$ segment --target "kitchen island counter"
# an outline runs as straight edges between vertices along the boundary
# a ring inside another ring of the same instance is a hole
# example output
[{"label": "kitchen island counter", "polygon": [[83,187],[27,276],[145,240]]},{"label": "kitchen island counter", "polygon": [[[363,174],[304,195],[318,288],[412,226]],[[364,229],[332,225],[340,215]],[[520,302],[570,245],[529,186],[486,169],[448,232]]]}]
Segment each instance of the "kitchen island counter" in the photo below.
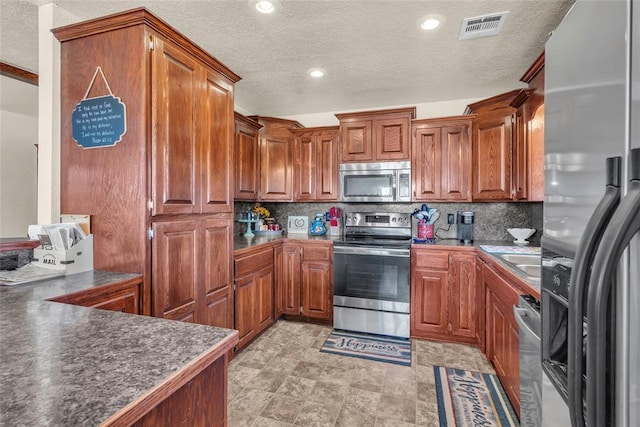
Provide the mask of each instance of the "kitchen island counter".
[{"label": "kitchen island counter", "polygon": [[[2,362],[0,373],[0,425],[130,425],[221,359],[226,384],[226,353],[237,341],[237,331],[46,301],[52,298],[90,288],[140,278],[135,274],[91,271],[83,273],[14,286],[0,286],[0,355]],[[215,410],[225,411],[225,407]]]}]

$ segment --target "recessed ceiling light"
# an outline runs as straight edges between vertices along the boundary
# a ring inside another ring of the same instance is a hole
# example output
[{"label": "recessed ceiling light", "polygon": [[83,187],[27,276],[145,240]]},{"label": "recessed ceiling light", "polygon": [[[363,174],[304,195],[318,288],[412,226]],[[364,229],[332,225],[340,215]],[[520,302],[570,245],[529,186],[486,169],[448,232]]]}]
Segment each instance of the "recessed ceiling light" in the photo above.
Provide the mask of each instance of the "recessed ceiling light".
[{"label": "recessed ceiling light", "polygon": [[259,12],[267,14],[274,12],[275,8],[275,6],[271,1],[265,0],[259,0],[255,5],[255,7]]},{"label": "recessed ceiling light", "polygon": [[311,77],[318,78],[323,77],[325,73],[325,71],[319,68],[311,68],[313,69],[309,69],[307,72]]},{"label": "recessed ceiling light", "polygon": [[429,18],[425,20],[424,20],[422,24],[421,23],[421,28],[425,30],[432,30],[436,28],[440,25],[440,21],[438,19],[434,18]]},{"label": "recessed ceiling light", "polygon": [[444,24],[446,20],[444,16],[439,14],[429,14],[424,16],[419,19],[418,24],[423,30],[430,31],[435,29],[439,27]]}]

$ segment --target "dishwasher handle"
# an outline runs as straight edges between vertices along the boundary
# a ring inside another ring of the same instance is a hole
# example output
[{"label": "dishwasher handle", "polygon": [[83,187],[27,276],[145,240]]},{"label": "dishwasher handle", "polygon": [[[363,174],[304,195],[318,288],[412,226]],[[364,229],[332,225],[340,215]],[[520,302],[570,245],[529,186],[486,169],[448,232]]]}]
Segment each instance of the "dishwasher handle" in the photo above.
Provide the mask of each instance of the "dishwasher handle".
[{"label": "dishwasher handle", "polygon": [[539,347],[541,343],[541,338],[528,326],[524,320],[525,317],[531,317],[528,315],[529,311],[528,309],[519,307],[514,305],[513,310],[515,319],[521,331],[524,331],[525,335]]}]

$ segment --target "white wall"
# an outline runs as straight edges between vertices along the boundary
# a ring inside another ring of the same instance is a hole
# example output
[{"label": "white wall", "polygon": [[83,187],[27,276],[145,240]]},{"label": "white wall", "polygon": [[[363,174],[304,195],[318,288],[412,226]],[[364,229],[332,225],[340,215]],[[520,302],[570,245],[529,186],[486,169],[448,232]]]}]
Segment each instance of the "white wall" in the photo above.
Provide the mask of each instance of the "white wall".
[{"label": "white wall", "polygon": [[[416,106],[416,119],[444,117],[463,114],[467,105],[482,99],[480,98],[473,98],[471,99],[464,99],[436,102],[396,106],[383,106],[373,109],[376,110]],[[337,111],[331,112],[285,116],[283,118],[297,121],[306,127],[325,126],[334,126],[339,124],[338,120],[335,116],[336,113],[344,113],[348,111]],[[237,106],[238,111],[242,108]]]},{"label": "white wall", "polygon": [[37,152],[34,144],[38,144],[38,119],[37,115],[38,89],[39,87],[0,75],[0,237],[26,237],[28,225],[36,223],[37,157]]}]

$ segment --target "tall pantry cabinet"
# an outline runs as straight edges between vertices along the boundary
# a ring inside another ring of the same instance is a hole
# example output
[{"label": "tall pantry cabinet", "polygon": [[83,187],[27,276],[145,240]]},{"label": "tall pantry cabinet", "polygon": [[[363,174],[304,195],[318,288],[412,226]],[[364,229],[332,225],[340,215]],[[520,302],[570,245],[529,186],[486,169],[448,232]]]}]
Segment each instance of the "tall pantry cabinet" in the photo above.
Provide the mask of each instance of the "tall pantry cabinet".
[{"label": "tall pantry cabinet", "polygon": [[[239,77],[206,52],[146,10],[141,8],[55,29],[54,34],[61,43],[61,213],[90,214],[94,239],[94,268],[143,273],[142,313],[161,317],[226,327],[233,327],[232,251],[233,213],[233,180],[230,172],[234,130],[233,89]],[[126,105],[126,132],[120,141],[109,147],[83,148],[73,139],[72,112],[82,100],[111,94]]]}]

